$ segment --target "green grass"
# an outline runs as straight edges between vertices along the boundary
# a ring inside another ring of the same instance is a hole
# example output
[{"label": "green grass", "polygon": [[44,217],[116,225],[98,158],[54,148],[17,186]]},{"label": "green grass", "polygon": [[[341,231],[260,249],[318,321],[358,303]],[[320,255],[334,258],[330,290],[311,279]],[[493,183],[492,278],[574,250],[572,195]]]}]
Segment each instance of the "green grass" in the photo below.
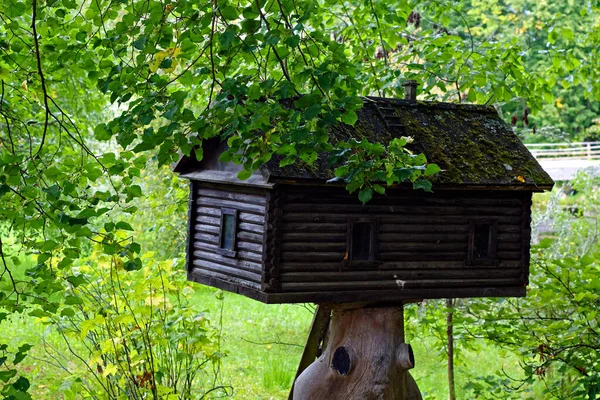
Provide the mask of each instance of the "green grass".
[{"label": "green grass", "polygon": [[[222,351],[226,353],[221,366],[221,384],[232,386],[234,399],[286,399],[299,361],[312,317],[311,310],[302,305],[266,305],[236,294],[224,293],[224,301],[216,297],[217,289],[194,285],[197,290],[194,300],[201,308],[206,310],[214,325],[222,328]],[[22,343],[35,344],[24,364],[24,372],[32,381],[33,399],[56,399],[58,388],[69,378],[65,372],[40,360],[47,357],[41,345],[43,340],[67,355],[67,350],[58,335],[32,318],[15,316],[0,325],[3,335],[15,348]],[[474,376],[492,375],[502,369],[519,378],[519,369],[516,356],[491,345],[477,343],[474,350],[463,350],[456,366],[456,380],[457,398],[466,399],[474,397],[462,387]],[[438,341],[432,337],[414,338],[411,344],[415,352],[416,366],[411,372],[426,399],[447,399],[446,361],[440,356]]]}]

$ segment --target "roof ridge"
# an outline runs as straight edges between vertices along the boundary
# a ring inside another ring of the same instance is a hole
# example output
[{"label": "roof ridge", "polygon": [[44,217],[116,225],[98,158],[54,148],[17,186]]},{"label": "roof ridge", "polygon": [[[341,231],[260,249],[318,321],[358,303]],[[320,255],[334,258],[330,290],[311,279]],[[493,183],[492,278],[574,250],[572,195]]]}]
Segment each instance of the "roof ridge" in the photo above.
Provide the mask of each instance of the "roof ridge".
[{"label": "roof ridge", "polygon": [[415,108],[422,107],[457,110],[463,110],[486,113],[497,113],[497,110],[493,106],[487,105],[482,105],[470,103],[456,103],[420,100],[415,101],[398,98],[393,98],[373,96],[363,96],[362,99],[365,104],[372,104],[376,106],[380,104],[390,106],[395,106],[413,107]]}]

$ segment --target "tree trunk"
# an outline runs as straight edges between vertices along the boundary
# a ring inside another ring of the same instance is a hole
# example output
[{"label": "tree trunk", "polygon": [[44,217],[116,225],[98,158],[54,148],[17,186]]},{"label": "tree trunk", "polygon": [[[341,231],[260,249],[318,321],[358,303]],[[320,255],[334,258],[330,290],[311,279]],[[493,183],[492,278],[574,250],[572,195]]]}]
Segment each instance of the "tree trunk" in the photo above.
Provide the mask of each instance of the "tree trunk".
[{"label": "tree trunk", "polygon": [[453,325],[453,299],[446,299],[447,315],[446,321],[447,325],[447,344],[448,366],[448,380],[449,396],[449,400],[455,400],[455,390],[454,367],[454,348]]},{"label": "tree trunk", "polygon": [[344,309],[338,308],[333,310],[327,345],[322,355],[299,376],[295,383],[293,394],[294,400],[329,400],[333,399],[358,400],[421,400],[422,398],[415,382],[407,371],[414,366],[414,358],[410,346],[404,343],[404,324],[402,307],[370,307],[368,308]]}]

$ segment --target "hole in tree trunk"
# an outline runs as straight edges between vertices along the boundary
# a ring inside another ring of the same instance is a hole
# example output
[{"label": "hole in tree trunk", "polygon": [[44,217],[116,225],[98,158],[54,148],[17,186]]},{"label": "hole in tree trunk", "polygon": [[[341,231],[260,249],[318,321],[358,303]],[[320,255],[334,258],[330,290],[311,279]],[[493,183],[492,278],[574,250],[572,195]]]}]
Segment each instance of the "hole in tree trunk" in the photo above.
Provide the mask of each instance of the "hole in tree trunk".
[{"label": "hole in tree trunk", "polygon": [[331,368],[337,371],[341,375],[345,376],[349,374],[351,367],[351,362],[349,354],[345,347],[341,346],[342,347],[338,347],[334,353],[331,363]]}]

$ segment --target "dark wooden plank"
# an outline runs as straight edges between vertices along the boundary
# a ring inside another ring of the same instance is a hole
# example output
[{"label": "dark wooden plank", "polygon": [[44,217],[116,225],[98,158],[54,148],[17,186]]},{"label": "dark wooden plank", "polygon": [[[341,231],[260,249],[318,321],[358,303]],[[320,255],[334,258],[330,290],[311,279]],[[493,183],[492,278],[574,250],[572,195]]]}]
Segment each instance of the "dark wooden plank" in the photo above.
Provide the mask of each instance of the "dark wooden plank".
[{"label": "dark wooden plank", "polygon": [[410,289],[422,289],[426,288],[433,289],[448,288],[471,287],[490,287],[517,286],[523,283],[521,278],[509,278],[493,279],[450,279],[438,280],[434,279],[428,280],[408,280],[404,281],[400,280],[393,281],[387,280],[354,282],[355,281],[317,282],[305,282],[281,283],[282,291],[287,292],[300,291],[314,291],[318,292],[342,290],[370,290],[379,289],[384,290],[395,289],[399,290]]},{"label": "dark wooden plank", "polygon": [[455,298],[498,297],[524,297],[526,294],[526,288],[520,285],[499,287],[499,286],[443,288],[425,289],[383,290],[379,289],[373,290],[354,290],[327,292],[299,292],[277,293],[270,294],[265,301],[268,303],[300,303],[304,302],[327,303],[351,303],[363,302],[369,304],[392,304],[396,303],[400,304],[407,301],[413,301],[428,298]]},{"label": "dark wooden plank", "polygon": [[216,245],[220,244],[219,243],[219,237],[218,235],[210,234],[199,232],[198,232],[193,235],[193,239],[200,241],[210,243]]},{"label": "dark wooden plank", "polygon": [[[469,230],[469,226],[464,220],[460,223],[450,224],[408,224],[398,223],[386,225],[386,230],[383,234],[380,230],[380,236],[390,234],[390,235],[397,234],[419,234],[424,235],[448,233],[467,234]],[[387,222],[387,217],[382,221]]]},{"label": "dark wooden plank", "polygon": [[[468,216],[461,215],[451,216],[443,216],[431,215],[427,216],[405,215],[391,215],[389,216],[382,216],[380,219],[380,229],[384,232],[392,232],[396,231],[398,225],[408,225],[412,224],[423,225],[459,225],[466,224],[468,227]],[[516,225],[520,223],[521,219],[520,217],[498,217],[498,224]]]},{"label": "dark wooden plank", "polygon": [[255,233],[262,234],[264,233],[264,225],[259,225],[257,224],[240,222],[238,226],[238,232],[243,231],[247,231],[251,233]]},{"label": "dark wooden plank", "polygon": [[[220,223],[221,209],[219,208],[197,207],[197,215],[203,219],[197,218],[196,221],[201,223],[205,222],[213,226],[216,223]],[[247,222],[259,224],[264,224],[265,219],[264,215],[260,215],[243,212],[239,212],[238,215],[239,220],[243,222]]]},{"label": "dark wooden plank", "polygon": [[234,283],[225,279],[221,279],[215,276],[209,276],[197,270],[188,272],[188,280],[209,286],[215,287],[224,290],[234,293],[243,295],[262,302],[265,303],[269,303],[269,296],[257,289],[246,286],[242,283]]},{"label": "dark wooden plank", "polygon": [[[522,200],[522,196],[512,193],[507,196],[490,196],[490,192],[482,193],[471,192],[439,193],[425,195],[421,192],[412,193],[405,191],[400,192],[392,190],[388,190],[385,196],[375,197],[370,201],[376,204],[387,204],[392,203],[412,205],[412,204],[423,205],[464,205],[468,206],[479,205],[520,206]],[[330,199],[331,202],[339,203],[360,204],[359,200],[355,197],[342,189],[336,191],[307,188],[303,190],[287,190],[285,197],[285,201],[289,203],[321,203],[324,198]]]},{"label": "dark wooden plank", "polygon": [[[237,230],[238,237],[243,232],[262,236],[264,229],[264,225],[251,224],[247,223],[240,223],[238,226],[238,232]],[[220,231],[220,227],[216,226],[209,225],[203,224],[194,224],[194,229],[199,232],[210,233],[218,235]]]},{"label": "dark wooden plank", "polygon": [[346,239],[346,234],[343,232],[284,232],[282,235],[282,242],[302,242],[306,243],[319,242],[341,242],[345,243]]},{"label": "dark wooden plank", "polygon": [[229,185],[221,183],[197,182],[197,188],[210,189],[229,192],[247,194],[252,194],[258,196],[265,196],[270,190],[270,188],[244,187],[237,184],[233,185]]},{"label": "dark wooden plank", "polygon": [[306,282],[325,282],[329,283],[338,282],[357,281],[358,286],[367,281],[382,281],[386,280],[393,281],[400,280],[408,282],[418,280],[431,280],[431,282],[438,282],[442,288],[446,280],[494,279],[507,278],[519,278],[522,273],[520,268],[503,269],[497,268],[464,268],[458,269],[399,270],[389,270],[355,271],[350,268],[340,272],[318,272],[314,271],[300,272],[282,272],[281,277],[281,283]]},{"label": "dark wooden plank", "polygon": [[501,241],[497,243],[497,250],[500,251],[520,251],[522,246],[523,245],[519,242],[503,242]]},{"label": "dark wooden plank", "polygon": [[328,232],[326,233],[343,232],[344,236],[347,230],[347,226],[346,221],[334,224],[326,223],[289,223],[285,221],[285,213],[284,215],[284,223],[282,224],[282,228],[284,232]]},{"label": "dark wooden plank", "polygon": [[426,243],[439,241],[443,243],[452,242],[466,242],[468,237],[466,230],[463,232],[435,233],[387,233],[379,234],[379,242],[413,242]]},{"label": "dark wooden plank", "polygon": [[246,241],[252,243],[257,243],[262,245],[263,243],[263,234],[256,233],[244,231],[238,231],[237,234],[237,239],[241,241]]},{"label": "dark wooden plank", "polygon": [[203,271],[210,271],[228,276],[234,277],[250,282],[256,283],[259,288],[261,281],[261,271],[252,272],[245,270],[220,264],[214,263],[209,261],[196,259],[194,262],[194,269],[198,269]]},{"label": "dark wooden plank", "polygon": [[[426,270],[441,270],[466,268],[465,259],[456,261],[407,261],[385,262],[379,263],[375,269],[382,270],[400,270],[404,269],[409,270],[413,269]],[[337,272],[350,270],[354,271],[361,270],[372,271],[375,267],[346,266],[342,261],[332,262],[289,262],[285,261],[281,263],[281,272],[326,271]],[[478,268],[521,268],[521,260],[514,260],[512,261],[500,261],[499,265],[495,266],[478,266]]]},{"label": "dark wooden plank", "polygon": [[235,285],[239,285],[256,289],[259,289],[260,284],[256,282],[250,281],[239,277],[233,276],[229,274],[225,274],[201,268],[193,267],[192,273],[198,274],[199,273],[205,276],[222,280],[230,283]]},{"label": "dark wooden plank", "polygon": [[457,215],[480,216],[520,216],[521,210],[519,206],[502,207],[498,206],[471,206],[457,207],[433,206],[427,207],[415,205],[410,206],[406,206],[402,203],[395,205],[375,205],[370,203],[366,205],[343,204],[337,204],[332,202],[318,204],[286,203],[283,207],[285,213],[291,218],[300,218],[308,216],[311,218],[322,218],[327,216],[327,213],[342,213],[339,215],[348,217],[347,213],[374,214],[396,214],[419,215],[444,215],[453,216]]},{"label": "dark wooden plank", "polygon": [[378,253],[381,254],[392,252],[413,252],[417,253],[426,252],[430,253],[449,252],[467,252],[467,244],[466,240],[458,242],[409,242],[399,241],[395,242],[391,241],[382,243],[379,243],[378,249]]},{"label": "dark wooden plank", "polygon": [[273,187],[274,183],[266,183],[265,179],[259,172],[254,172],[248,179],[242,180],[238,179],[237,172],[233,172],[217,170],[203,170],[199,171],[189,172],[179,175],[183,178],[186,178],[191,180],[195,180],[203,183],[213,183],[218,185],[232,183],[249,188],[253,187],[269,189]]},{"label": "dark wooden plank", "polygon": [[289,242],[283,241],[281,245],[282,251],[291,252],[296,252],[303,251],[307,252],[318,251],[335,252],[339,252],[344,253],[346,249],[346,242],[309,242],[305,243],[295,242]]},{"label": "dark wooden plank", "polygon": [[[262,255],[263,243],[254,243],[238,240],[236,243],[236,249],[240,250],[244,250]],[[215,241],[213,236],[211,236],[200,233],[196,233],[198,234],[194,235],[195,242],[202,243],[210,247],[213,251],[219,248],[218,244],[218,236]]]},{"label": "dark wooden plank", "polygon": [[498,249],[497,254],[497,259],[502,260],[521,260],[522,256],[522,255],[521,251],[510,251],[502,250]]},{"label": "dark wooden plank", "polygon": [[200,232],[219,235],[220,231],[220,227],[216,226],[199,224],[195,224],[194,227],[195,231]]},{"label": "dark wooden plank", "polygon": [[397,252],[379,253],[379,260],[386,262],[391,261],[395,262],[400,261],[456,261],[465,260],[467,256],[466,251],[460,252],[441,252],[437,254],[429,254],[426,252]]},{"label": "dark wooden plank", "polygon": [[195,193],[197,184],[194,181],[190,181],[189,187],[188,210],[187,232],[186,245],[186,270],[189,272],[193,263],[193,238],[195,231],[194,221],[196,217],[195,210],[195,206],[196,198]]},{"label": "dark wooden plank", "polygon": [[238,209],[236,210],[263,215],[264,215],[265,211],[265,206],[235,201],[217,199],[205,197],[198,198],[196,203],[200,206],[224,207],[229,208]]},{"label": "dark wooden plank", "polygon": [[500,242],[507,242],[520,243],[521,241],[521,235],[520,233],[518,234],[497,234],[497,241]]},{"label": "dark wooden plank", "polygon": [[400,270],[407,269],[405,270],[416,269],[422,270],[426,269],[437,270],[458,269],[465,268],[466,264],[464,259],[460,259],[462,260],[454,261],[447,260],[441,261],[407,261],[385,262],[379,264],[378,268],[381,270]]},{"label": "dark wooden plank", "polygon": [[[465,224],[467,219],[479,217],[481,215],[469,215],[465,213],[459,213],[451,215],[438,215],[433,211],[427,214],[397,213],[392,213],[370,212],[367,210],[352,212],[340,212],[344,209],[338,205],[338,213],[333,212],[319,213],[314,212],[298,213],[284,213],[284,222],[289,223],[343,223],[352,218],[364,217],[377,218],[383,223],[399,225],[424,224],[427,225],[448,224],[461,225]],[[486,217],[494,218],[498,218],[499,223],[519,225],[521,221],[521,216],[486,215]]]},{"label": "dark wooden plank", "polygon": [[236,202],[240,202],[259,205],[265,206],[266,202],[266,197],[263,195],[257,195],[242,193],[238,193],[225,190],[219,190],[207,188],[199,188],[198,193],[200,197],[206,197],[218,199],[223,200],[228,200]]},{"label": "dark wooden plank", "polygon": [[309,262],[311,261],[318,262],[339,261],[341,262],[344,256],[344,253],[336,252],[293,252],[283,251],[281,254],[282,261],[286,261],[290,262],[299,261]]},{"label": "dark wooden plank", "polygon": [[[235,258],[249,260],[257,262],[262,262],[262,246],[258,245],[261,251],[257,251],[256,249],[248,250],[240,250],[240,243],[238,243],[238,249],[237,254]],[[218,246],[203,242],[195,241],[194,244],[194,249],[211,252],[217,252]],[[247,243],[248,246],[251,243]]]},{"label": "dark wooden plank", "polygon": [[262,261],[258,262],[251,260],[228,257],[208,251],[199,250],[195,250],[193,254],[195,258],[214,262],[243,269],[250,271],[260,271],[262,268]]}]

